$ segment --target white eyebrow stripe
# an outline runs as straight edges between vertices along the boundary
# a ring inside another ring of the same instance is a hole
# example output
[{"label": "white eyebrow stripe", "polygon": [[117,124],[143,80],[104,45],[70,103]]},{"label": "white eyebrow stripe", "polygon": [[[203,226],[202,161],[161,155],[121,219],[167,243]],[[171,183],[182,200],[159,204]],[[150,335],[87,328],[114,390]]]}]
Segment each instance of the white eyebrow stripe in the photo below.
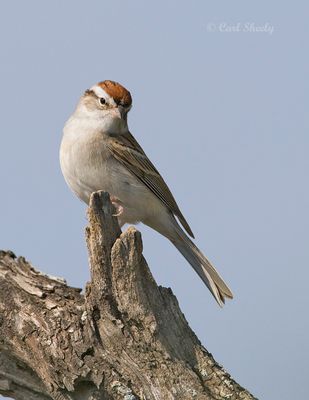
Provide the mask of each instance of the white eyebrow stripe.
[{"label": "white eyebrow stripe", "polygon": [[106,100],[108,100],[109,104],[113,105],[117,105],[116,104],[113,98],[103,89],[100,86],[96,85],[95,85],[90,88],[90,90],[91,90],[99,97],[97,98],[102,98],[102,97]]}]

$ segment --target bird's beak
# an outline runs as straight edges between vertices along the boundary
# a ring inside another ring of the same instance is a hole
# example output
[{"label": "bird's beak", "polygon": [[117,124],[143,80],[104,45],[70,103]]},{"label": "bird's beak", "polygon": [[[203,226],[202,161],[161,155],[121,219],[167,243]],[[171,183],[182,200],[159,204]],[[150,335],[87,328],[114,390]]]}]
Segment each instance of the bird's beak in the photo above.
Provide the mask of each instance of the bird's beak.
[{"label": "bird's beak", "polygon": [[126,115],[126,111],[124,107],[120,105],[116,107],[113,110],[115,114],[115,116],[121,119],[125,119]]}]

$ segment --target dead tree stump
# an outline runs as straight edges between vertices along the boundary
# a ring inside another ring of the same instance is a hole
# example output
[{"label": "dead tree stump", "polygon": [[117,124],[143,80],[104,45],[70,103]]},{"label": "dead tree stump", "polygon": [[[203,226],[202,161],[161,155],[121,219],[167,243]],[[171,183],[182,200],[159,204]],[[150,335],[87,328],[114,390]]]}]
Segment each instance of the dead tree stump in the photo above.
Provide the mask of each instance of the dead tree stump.
[{"label": "dead tree stump", "polygon": [[142,242],[140,233],[132,227],[122,234],[116,218],[112,216],[112,207],[107,193],[99,192],[92,195],[88,212],[89,226],[86,230],[92,280],[86,285],[85,291],[67,286],[65,281],[39,273],[22,257],[16,258],[12,252],[0,251],[0,393],[13,399],[32,400],[166,400],[255,399],[252,395],[235,382],[202,345],[188,325],[171,290],[157,286],[142,254]]}]

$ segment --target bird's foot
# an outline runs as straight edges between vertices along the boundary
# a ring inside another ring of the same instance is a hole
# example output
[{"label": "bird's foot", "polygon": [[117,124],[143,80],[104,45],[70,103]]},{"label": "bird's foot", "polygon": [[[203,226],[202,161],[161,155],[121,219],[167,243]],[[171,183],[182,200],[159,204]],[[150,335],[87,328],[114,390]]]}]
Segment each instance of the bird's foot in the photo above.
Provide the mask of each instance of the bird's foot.
[{"label": "bird's foot", "polygon": [[124,208],[121,201],[117,198],[113,196],[111,196],[110,200],[115,210],[115,214],[114,212],[113,216],[118,217],[122,215],[124,210]]}]

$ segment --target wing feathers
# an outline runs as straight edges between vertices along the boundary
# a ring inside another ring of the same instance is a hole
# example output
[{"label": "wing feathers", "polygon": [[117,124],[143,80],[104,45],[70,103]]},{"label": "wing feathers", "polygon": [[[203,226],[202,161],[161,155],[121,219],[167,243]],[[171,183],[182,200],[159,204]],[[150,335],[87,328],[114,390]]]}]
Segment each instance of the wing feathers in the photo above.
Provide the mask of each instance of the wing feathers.
[{"label": "wing feathers", "polygon": [[108,141],[108,147],[115,158],[123,164],[139,179],[169,208],[172,213],[176,215],[188,234],[192,237],[194,236],[187,222],[181,212],[172,194],[167,185],[157,170],[148,158],[138,143],[129,132],[123,135],[112,136]]}]

